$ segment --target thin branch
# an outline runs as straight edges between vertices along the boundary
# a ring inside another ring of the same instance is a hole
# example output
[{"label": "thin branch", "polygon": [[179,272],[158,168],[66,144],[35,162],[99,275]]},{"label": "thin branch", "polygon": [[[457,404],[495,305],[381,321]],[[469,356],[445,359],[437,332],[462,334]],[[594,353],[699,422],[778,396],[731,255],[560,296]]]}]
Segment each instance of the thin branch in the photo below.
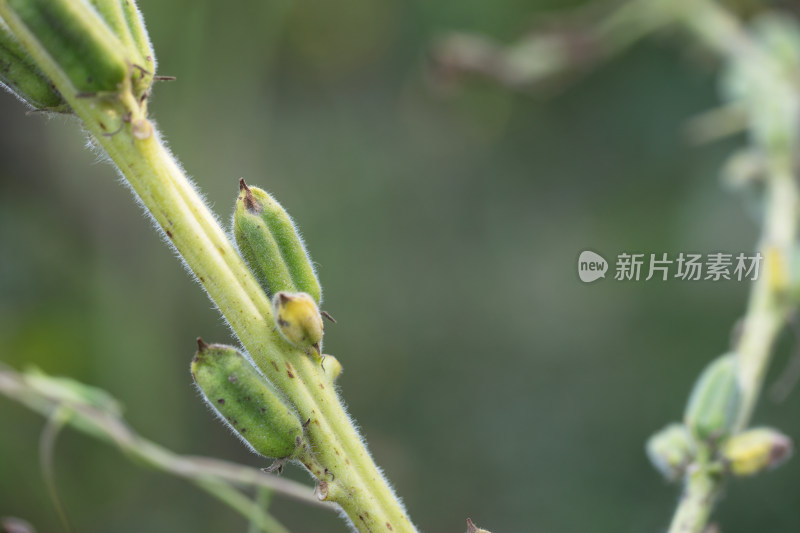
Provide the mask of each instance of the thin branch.
[{"label": "thin branch", "polygon": [[118,414],[84,402],[54,386],[46,390],[30,384],[25,375],[9,369],[0,368],[0,393],[48,417],[57,409],[65,409],[72,415],[65,421],[73,428],[105,441],[116,444],[124,453],[147,464],[156,469],[199,483],[214,480],[244,487],[262,487],[267,488],[282,496],[319,508],[334,511],[335,507],[316,498],[311,488],[299,483],[264,473],[254,468],[208,457],[180,455],[140,436],[131,429]]}]

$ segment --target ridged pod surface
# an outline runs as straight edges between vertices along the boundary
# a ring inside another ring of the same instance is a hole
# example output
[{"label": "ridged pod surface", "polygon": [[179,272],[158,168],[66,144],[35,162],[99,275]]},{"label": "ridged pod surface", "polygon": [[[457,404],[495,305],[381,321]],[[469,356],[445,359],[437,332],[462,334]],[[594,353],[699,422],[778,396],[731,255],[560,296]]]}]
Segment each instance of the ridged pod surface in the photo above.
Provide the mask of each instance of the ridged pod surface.
[{"label": "ridged pod surface", "polygon": [[730,353],[719,357],[709,364],[695,383],[684,416],[684,423],[698,441],[713,443],[729,435],[735,423],[741,401],[741,394],[736,375],[736,354]]},{"label": "ridged pod surface", "polygon": [[256,452],[266,457],[279,458],[292,457],[298,448],[298,442],[303,434],[302,424],[293,410],[284,402],[273,388],[234,347],[223,345],[207,345],[198,339],[198,350],[191,364],[192,375],[199,389],[207,401],[224,421]]},{"label": "ridged pod surface", "polygon": [[69,106],[47,77],[38,67],[2,20],[0,20],[0,83],[18,98],[33,108],[44,111],[59,112],[66,112],[70,110]]},{"label": "ridged pod surface", "polygon": [[240,179],[240,192],[237,202],[234,216],[233,233],[241,255],[265,292],[271,298],[279,292],[303,292],[309,294],[317,305],[321,301],[321,288],[308,255],[291,219],[286,211],[267,193],[261,189],[247,186],[244,181]]}]

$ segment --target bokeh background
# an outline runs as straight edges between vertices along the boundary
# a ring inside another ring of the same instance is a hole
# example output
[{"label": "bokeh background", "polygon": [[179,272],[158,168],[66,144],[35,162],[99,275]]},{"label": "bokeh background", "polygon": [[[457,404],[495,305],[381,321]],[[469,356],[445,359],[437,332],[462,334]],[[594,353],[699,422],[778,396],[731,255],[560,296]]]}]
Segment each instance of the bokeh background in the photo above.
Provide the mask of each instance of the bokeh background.
[{"label": "bokeh background", "polygon": [[[747,203],[720,185],[719,168],[743,138],[698,147],[686,142],[685,120],[716,105],[716,64],[667,38],[648,40],[578,81],[546,95],[515,94],[486,81],[472,80],[444,92],[431,85],[426,65],[432,40],[448,29],[474,31],[510,43],[540,14],[571,3],[554,0],[523,2],[512,0],[450,2],[345,0],[337,2],[140,0],[163,73],[179,80],[157,85],[151,109],[170,144],[226,225],[232,212],[239,176],[274,193],[297,221],[319,270],[327,308],[339,321],[327,329],[326,350],[343,361],[342,393],[371,448],[422,530],[433,533],[461,532],[467,515],[494,532],[663,531],[679,494],[653,471],[642,452],[646,438],[665,423],[679,419],[693,380],[708,361],[728,348],[731,328],[745,307],[748,283],[578,281],[575,261],[588,247],[612,259],[620,252],[750,252],[759,227]],[[230,333],[198,286],[189,279],[109,165],[85,148],[86,140],[74,121],[29,113],[10,96],[0,93],[0,360],[21,370],[30,364],[107,389],[124,404],[128,421],[143,435],[182,453],[205,454],[262,467],[211,415],[194,391],[188,369],[196,335],[215,342],[231,342]],[[133,464],[111,447],[69,430],[60,439],[55,461],[59,489],[75,527],[82,532],[245,531],[245,520],[189,484]],[[38,466],[37,445],[43,419],[14,402],[0,397],[0,514],[26,518],[42,532],[60,530]],[[717,515],[726,533],[799,531],[800,460],[766,475],[730,483]],[[271,510],[295,532],[346,531],[337,517],[276,497]],[[800,392],[779,403],[762,400],[756,419],[800,437]],[[787,337],[780,343],[770,381],[775,380],[796,342]],[[310,482],[296,467],[285,475]]]}]

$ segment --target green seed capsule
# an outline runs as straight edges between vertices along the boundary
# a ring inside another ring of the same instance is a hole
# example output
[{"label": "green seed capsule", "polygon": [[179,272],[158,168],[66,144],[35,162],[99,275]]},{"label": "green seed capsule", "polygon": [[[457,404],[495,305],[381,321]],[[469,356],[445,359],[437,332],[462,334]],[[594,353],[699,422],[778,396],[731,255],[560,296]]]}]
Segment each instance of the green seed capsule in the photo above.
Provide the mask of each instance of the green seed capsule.
[{"label": "green seed capsule", "polygon": [[722,456],[732,473],[739,476],[747,476],[756,474],[779,465],[786,461],[791,456],[793,449],[793,444],[790,438],[778,431],[770,428],[755,428],[736,435],[727,440],[721,450]]},{"label": "green seed capsule", "polygon": [[318,355],[320,351],[320,342],[323,336],[323,324],[321,315],[312,297],[305,293],[278,292],[273,299],[273,305],[277,327],[284,338],[291,344],[305,351],[313,348]]},{"label": "green seed capsule", "polygon": [[298,444],[303,434],[302,424],[297,416],[280,398],[275,390],[235,348],[223,345],[207,345],[198,338],[198,350],[192,362],[191,369],[194,380],[208,402],[218,414],[242,439],[255,452],[267,457],[278,458],[291,457],[298,448]]},{"label": "green seed capsule", "polygon": [[280,291],[308,293],[318,305],[321,298],[321,289],[309,257],[289,215],[268,193],[256,187],[248,187],[242,178],[234,218],[234,235],[241,255],[268,296],[272,297]]},{"label": "green seed capsule", "polygon": [[92,93],[115,92],[129,73],[129,60],[125,48],[94,9],[85,2],[66,0],[0,0],[13,10],[14,14],[47,52],[72,83],[78,93]]},{"label": "green seed capsule", "polygon": [[114,35],[119,39],[125,49],[129,60],[133,68],[130,73],[133,83],[134,95],[138,98],[149,90],[155,70],[155,61],[151,46],[136,4],[133,0],[90,0],[92,5],[105,22]]},{"label": "green seed capsule", "polygon": [[4,22],[0,18],[0,84],[21,100],[36,109],[54,112],[70,112],[69,106],[47,77],[38,67],[33,60],[16,39]]},{"label": "green seed capsule", "polygon": [[735,424],[741,399],[741,394],[737,380],[735,354],[730,353],[717,358],[708,365],[695,384],[685,412],[684,419],[686,425],[698,441],[713,443],[727,436]]},{"label": "green seed capsule", "polygon": [[668,481],[675,481],[682,476],[694,457],[694,448],[688,431],[683,424],[672,423],[649,438],[646,445],[646,454],[654,466]]}]

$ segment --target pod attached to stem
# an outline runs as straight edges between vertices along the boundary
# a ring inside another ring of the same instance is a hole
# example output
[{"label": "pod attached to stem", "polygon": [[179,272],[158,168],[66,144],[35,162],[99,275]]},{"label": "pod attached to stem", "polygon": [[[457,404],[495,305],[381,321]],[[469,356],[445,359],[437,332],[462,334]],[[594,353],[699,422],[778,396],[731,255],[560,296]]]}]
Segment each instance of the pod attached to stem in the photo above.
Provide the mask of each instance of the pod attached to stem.
[{"label": "pod attached to stem", "polygon": [[303,426],[294,410],[286,404],[268,381],[233,347],[224,345],[208,345],[198,338],[198,350],[191,364],[192,375],[203,396],[220,417],[242,440],[247,446],[260,455],[278,459],[291,458],[302,451]]},{"label": "pod attached to stem", "polygon": [[318,306],[321,300],[321,289],[310,259],[291,219],[286,211],[266,192],[256,187],[249,187],[241,178],[239,196],[237,200],[233,225],[233,233],[240,252],[246,263],[267,295],[272,299],[279,292],[302,292],[308,294]]},{"label": "pod attached to stem", "polygon": [[689,399],[684,416],[685,425],[691,432],[696,441],[714,445],[729,435],[735,425],[741,400],[741,392],[737,380],[735,354],[729,353],[717,358],[708,365],[696,382]]}]

